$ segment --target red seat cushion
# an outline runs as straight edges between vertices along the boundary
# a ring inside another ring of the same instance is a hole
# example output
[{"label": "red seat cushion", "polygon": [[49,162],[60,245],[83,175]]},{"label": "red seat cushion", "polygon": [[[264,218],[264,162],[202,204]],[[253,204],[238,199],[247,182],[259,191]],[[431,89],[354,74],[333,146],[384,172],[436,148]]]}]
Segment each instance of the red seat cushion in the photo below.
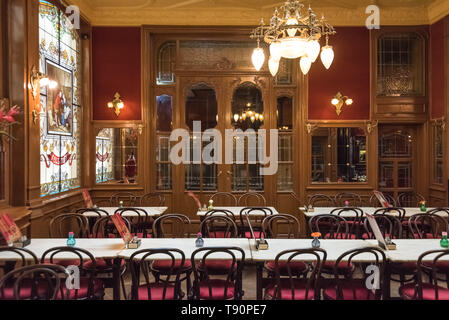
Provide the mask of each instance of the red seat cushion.
[{"label": "red seat cushion", "polygon": [[[235,287],[234,282],[227,282],[226,280],[216,279],[211,280],[207,280],[199,282],[199,291],[200,299],[209,300],[225,300],[230,299],[234,297]],[[225,292],[226,287],[227,288],[226,295]],[[208,289],[211,288],[211,290]]]},{"label": "red seat cushion", "polygon": [[345,235],[344,233],[334,233],[332,238],[330,233],[327,233],[324,238],[326,239],[352,239],[352,240],[356,239],[356,235],[354,234],[349,234]]},{"label": "red seat cushion", "polygon": [[[198,269],[202,270],[206,269],[207,266],[207,271],[208,273],[213,275],[228,274],[231,268],[233,267],[233,260],[220,260],[206,259],[206,266],[204,266],[202,260],[198,265]],[[235,263],[234,267],[236,267]]]},{"label": "red seat cushion", "polygon": [[[403,297],[407,299],[419,299],[415,282],[401,286],[399,289],[399,294]],[[428,284],[424,284],[422,289],[423,293],[423,300],[436,300],[435,286],[427,283]],[[442,287],[438,286],[438,300],[449,300],[449,289]]]},{"label": "red seat cushion", "polygon": [[[70,291],[68,298],[69,300],[78,299],[84,299],[88,298],[89,280],[89,279],[84,277],[80,279],[80,287],[79,291],[74,289]],[[94,295],[97,297],[102,297],[104,294],[104,286],[103,282],[99,279],[94,279],[93,290]],[[67,291],[67,290],[65,282],[61,284],[64,297],[65,299]],[[59,294],[59,299],[61,296],[61,294]]]},{"label": "red seat cushion", "polygon": [[291,284],[290,279],[281,279],[280,286],[278,289],[275,282],[272,283],[267,286],[265,293],[269,296],[275,299],[279,299],[279,290],[280,292],[280,300],[310,300],[314,299],[314,295],[315,293],[314,288],[307,288],[307,283],[303,280],[293,279],[294,295],[292,293],[292,288]]},{"label": "red seat cushion", "polygon": [[[24,280],[20,286],[19,295],[19,296],[21,300],[30,299],[31,297],[31,293],[32,287],[28,280]],[[14,286],[12,283],[11,285],[7,285],[0,289],[0,300],[15,300],[14,293]]]},{"label": "red seat cushion", "polygon": [[143,285],[138,288],[138,300],[149,300],[148,288],[150,289],[151,299],[152,300],[174,300],[175,298],[175,289],[174,285],[169,284],[166,286],[165,297],[164,294],[164,289],[165,285],[162,283],[152,283],[154,284],[147,285]]},{"label": "red seat cushion", "polygon": [[[95,265],[97,270],[101,271],[105,269],[111,269],[113,265],[113,261],[112,261],[109,259],[96,259],[95,261]],[[93,268],[92,261],[89,260],[89,261],[84,262],[84,265],[82,265],[86,268]],[[122,259],[121,262],[121,267],[122,267],[126,264],[125,260]]]},{"label": "red seat cushion", "polygon": [[208,235],[209,238],[231,238],[231,232],[227,232],[226,237],[225,235],[225,231],[216,231],[212,232],[211,230]]},{"label": "red seat cushion", "polygon": [[[168,272],[170,269],[172,265],[172,260],[158,260],[153,262],[152,267],[154,269],[159,270],[162,272]],[[192,265],[190,260],[185,260],[182,269],[185,270],[191,269]],[[181,264],[181,260],[175,260],[174,267],[174,271],[176,271],[180,268]]]},{"label": "red seat cushion", "polygon": [[[294,273],[298,274],[302,273],[307,270],[307,265],[303,262],[290,262],[290,264],[291,272]],[[287,261],[278,261],[278,265],[279,269],[281,275],[288,275]],[[269,271],[274,272],[275,270],[275,261],[269,261],[267,262],[266,262],[265,266]]]},{"label": "red seat cushion", "polygon": [[[263,233],[262,231],[254,231],[254,236],[256,239],[260,239],[262,237]],[[245,232],[245,238],[250,239],[254,238],[253,237],[250,231],[246,231],[248,232]]]},{"label": "red seat cushion", "polygon": [[[372,290],[367,289],[364,281],[346,281],[341,283],[341,292],[342,296],[338,299],[349,300],[374,300],[375,296]],[[337,300],[337,290],[336,286],[330,286],[323,289],[323,294],[326,299]]]},{"label": "red seat cushion", "polygon": [[50,262],[50,259],[45,259],[44,263],[47,264],[54,264],[59,265],[63,267],[67,267],[73,265],[75,266],[79,266],[80,262],[80,260],[78,259],[73,259],[67,260],[54,258],[53,261],[53,263]]},{"label": "red seat cushion", "polygon": [[[348,266],[348,264],[347,262],[341,261],[338,266],[337,272],[340,274],[345,274],[350,272],[353,270],[354,266],[351,262]],[[335,267],[335,262],[331,261],[327,261],[323,264],[322,265],[322,272],[327,273],[332,273],[333,275],[334,265]]]}]

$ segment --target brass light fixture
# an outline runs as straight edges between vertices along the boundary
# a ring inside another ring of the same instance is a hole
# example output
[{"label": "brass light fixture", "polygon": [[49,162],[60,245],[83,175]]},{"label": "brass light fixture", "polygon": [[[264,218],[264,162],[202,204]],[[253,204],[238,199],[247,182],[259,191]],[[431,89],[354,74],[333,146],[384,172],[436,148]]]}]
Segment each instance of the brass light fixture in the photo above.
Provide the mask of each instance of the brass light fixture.
[{"label": "brass light fixture", "polygon": [[124,104],[119,93],[117,92],[114,96],[114,100],[110,102],[108,102],[108,108],[113,109],[114,109],[115,113],[117,116],[118,117],[122,111],[120,110],[124,108]]},{"label": "brass light fixture", "polygon": [[[36,98],[38,94],[38,90],[39,86],[42,87],[47,87],[47,85],[49,89],[54,89],[58,87],[58,82],[55,81],[50,79],[47,75],[42,73],[37,70],[36,66],[33,66],[31,72],[30,78],[30,82],[32,93],[34,99]],[[39,85],[38,87],[38,83],[39,81]]]},{"label": "brass light fixture", "polygon": [[343,106],[346,104],[348,106],[352,105],[354,101],[350,98],[346,96],[344,96],[339,92],[338,92],[335,97],[331,100],[332,106],[333,104],[336,108],[336,112],[338,116],[341,114]]}]

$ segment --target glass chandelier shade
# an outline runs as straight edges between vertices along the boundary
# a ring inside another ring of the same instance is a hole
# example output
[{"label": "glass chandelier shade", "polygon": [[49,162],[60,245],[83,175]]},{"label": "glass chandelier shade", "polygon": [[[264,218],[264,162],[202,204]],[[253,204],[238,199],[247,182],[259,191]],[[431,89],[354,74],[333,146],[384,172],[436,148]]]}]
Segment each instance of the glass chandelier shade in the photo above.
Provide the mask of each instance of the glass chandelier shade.
[{"label": "glass chandelier shade", "polygon": [[262,48],[258,47],[259,48],[254,49],[252,56],[252,61],[254,66],[257,71],[260,71],[263,65],[265,60],[265,56],[264,51]]},{"label": "glass chandelier shade", "polygon": [[334,58],[334,52],[332,46],[327,45],[323,47],[321,53],[321,60],[326,69],[329,69],[333,62]]},{"label": "glass chandelier shade", "polygon": [[310,40],[307,44],[306,52],[308,57],[310,58],[311,62],[315,62],[318,57],[320,54],[321,47],[319,41],[317,40]]},{"label": "glass chandelier shade", "polygon": [[279,63],[280,63],[279,59],[277,62],[273,57],[270,57],[268,62],[269,70],[272,76],[275,77],[278,72],[279,68]]},{"label": "glass chandelier shade", "polygon": [[271,58],[275,61],[280,61],[280,60],[282,56],[282,46],[280,42],[279,41],[275,41],[270,44],[270,52]]},{"label": "glass chandelier shade", "polygon": [[303,74],[306,75],[309,71],[311,67],[312,62],[310,58],[307,56],[305,56],[301,58],[300,63],[300,67]]}]

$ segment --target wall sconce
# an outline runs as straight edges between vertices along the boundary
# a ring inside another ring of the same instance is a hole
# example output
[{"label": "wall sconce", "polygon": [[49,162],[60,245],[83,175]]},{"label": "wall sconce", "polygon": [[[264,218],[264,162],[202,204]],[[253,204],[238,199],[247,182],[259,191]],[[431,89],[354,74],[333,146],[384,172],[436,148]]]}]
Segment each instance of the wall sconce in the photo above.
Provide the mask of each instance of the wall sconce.
[{"label": "wall sconce", "polygon": [[117,116],[117,118],[120,114],[122,108],[123,109],[124,108],[124,104],[119,93],[117,92],[114,96],[114,100],[110,102],[108,102],[108,108],[114,109]]},{"label": "wall sconce", "polygon": [[[35,100],[38,94],[38,86],[42,87],[47,87],[50,89],[54,89],[58,87],[58,82],[52,80],[46,75],[42,73],[37,70],[36,66],[33,66],[31,71],[30,82],[33,97]],[[38,85],[38,81],[39,82],[39,86]]]},{"label": "wall sconce", "polygon": [[348,106],[352,105],[354,100],[346,96],[344,96],[339,92],[338,92],[331,102],[336,108],[336,112],[338,116],[341,114],[343,105],[345,104]]}]

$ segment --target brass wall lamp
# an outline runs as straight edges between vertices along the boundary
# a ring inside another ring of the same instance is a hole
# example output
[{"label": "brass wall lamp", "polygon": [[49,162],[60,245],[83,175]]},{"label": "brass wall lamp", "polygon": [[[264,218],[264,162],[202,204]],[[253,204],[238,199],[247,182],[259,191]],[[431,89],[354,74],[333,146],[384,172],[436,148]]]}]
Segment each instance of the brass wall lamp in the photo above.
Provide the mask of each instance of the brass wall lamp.
[{"label": "brass wall lamp", "polygon": [[348,106],[352,105],[354,101],[350,98],[346,96],[344,96],[339,92],[338,92],[331,102],[336,108],[336,112],[338,116],[341,114],[343,106],[346,104]]},{"label": "brass wall lamp", "polygon": [[[58,82],[50,79],[47,75],[41,72],[40,73],[36,67],[37,66],[33,66],[31,72],[30,79],[30,83],[33,97],[35,100],[38,94],[38,90],[39,86],[42,87],[47,87],[50,89],[54,89],[58,87]],[[39,81],[39,85],[38,87],[38,83]]]},{"label": "brass wall lamp", "polygon": [[108,108],[113,109],[114,109],[115,113],[117,116],[118,117],[120,115],[121,111],[124,107],[124,104],[119,93],[117,92],[114,96],[114,100],[110,102],[108,102]]}]

